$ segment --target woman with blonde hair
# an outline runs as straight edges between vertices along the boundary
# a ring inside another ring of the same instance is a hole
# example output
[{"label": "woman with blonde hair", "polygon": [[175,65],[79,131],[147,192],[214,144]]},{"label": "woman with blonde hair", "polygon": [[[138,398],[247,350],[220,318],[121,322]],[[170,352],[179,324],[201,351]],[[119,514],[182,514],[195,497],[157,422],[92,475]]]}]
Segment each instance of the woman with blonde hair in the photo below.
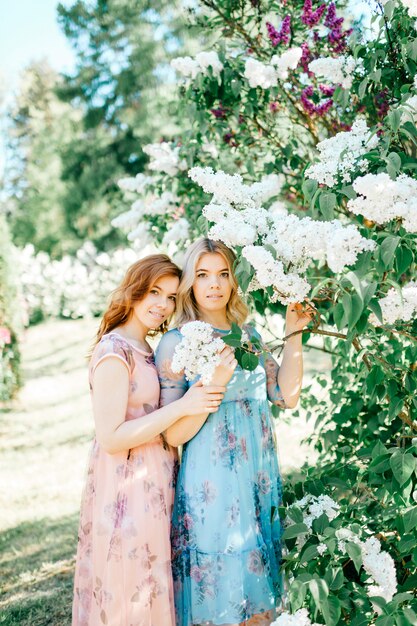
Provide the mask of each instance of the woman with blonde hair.
[{"label": "woman with blonde hair", "polygon": [[[302,355],[300,335],[296,335],[286,342],[281,369],[269,353],[253,372],[239,368],[232,352],[225,354],[214,375],[213,384],[227,385],[226,393],[220,406],[216,412],[184,417],[168,428],[165,435],[169,445],[184,445],[175,499],[171,537],[177,626],[206,625],[237,626],[241,624],[271,624],[282,596],[280,565],[281,557],[281,528],[278,512],[282,491],[268,400],[281,407],[295,407],[300,393],[302,376]],[[161,387],[161,403],[165,405],[178,399],[185,393],[189,385],[184,376],[173,374],[170,367],[175,347],[181,339],[181,325],[196,319],[209,323],[220,337],[228,333],[233,322],[243,326],[247,315],[247,308],[238,295],[236,278],[233,273],[234,253],[223,244],[207,239],[198,240],[188,251],[178,292],[177,327],[165,334],[158,347],[156,358]],[[287,335],[302,328],[311,320],[310,314],[298,314],[297,307],[289,306],[286,318]],[[251,336],[261,337],[254,328],[244,324],[243,329]]]},{"label": "woman with blonde hair", "polygon": [[176,451],[163,440],[162,432],[184,416],[212,412],[220,403],[224,386],[193,386],[182,398],[166,407],[159,408],[160,387],[151,349],[145,337],[166,331],[168,321],[173,313],[181,271],[166,255],[151,255],[133,264],[128,270],[121,284],[114,292],[100,325],[89,366],[89,378],[95,425],[95,436],[89,460],[87,479],[82,498],[74,587],[72,626],[97,626],[101,624],[124,626],[175,626],[169,536],[177,458]]}]

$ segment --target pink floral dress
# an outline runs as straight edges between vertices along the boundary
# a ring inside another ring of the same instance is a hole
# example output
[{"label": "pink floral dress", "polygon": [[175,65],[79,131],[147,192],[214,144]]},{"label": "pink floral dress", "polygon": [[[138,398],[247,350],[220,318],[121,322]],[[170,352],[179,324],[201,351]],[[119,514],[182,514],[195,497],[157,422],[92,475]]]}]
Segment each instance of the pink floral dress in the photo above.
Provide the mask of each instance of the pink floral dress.
[{"label": "pink floral dress", "polygon": [[[170,447],[159,436],[146,444],[115,454],[107,454],[94,439],[89,461],[87,479],[82,498],[75,577],[72,626],[175,626],[169,538],[177,460],[176,451]],[[147,353],[130,344],[116,332],[104,336],[94,349],[89,368],[90,390],[95,369],[107,357],[119,358],[129,368],[130,388],[126,420],[138,418],[158,409],[160,389],[152,353]]]}]

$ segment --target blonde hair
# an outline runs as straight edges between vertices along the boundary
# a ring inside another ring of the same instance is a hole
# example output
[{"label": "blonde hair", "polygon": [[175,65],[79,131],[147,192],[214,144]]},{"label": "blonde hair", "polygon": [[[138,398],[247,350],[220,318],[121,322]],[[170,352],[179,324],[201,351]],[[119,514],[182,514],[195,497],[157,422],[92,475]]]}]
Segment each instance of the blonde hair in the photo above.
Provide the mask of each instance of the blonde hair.
[{"label": "blonde hair", "polygon": [[182,276],[177,295],[177,305],[175,321],[177,326],[181,326],[187,322],[197,320],[199,316],[198,306],[195,299],[193,291],[193,286],[196,276],[197,265],[200,259],[204,254],[213,253],[219,253],[225,260],[229,269],[229,278],[232,289],[230,298],[226,306],[226,316],[229,323],[235,322],[240,325],[244,323],[248,314],[248,308],[238,294],[238,283],[233,271],[234,264],[236,258],[234,252],[221,242],[205,238],[196,241],[188,250],[184,260]]}]

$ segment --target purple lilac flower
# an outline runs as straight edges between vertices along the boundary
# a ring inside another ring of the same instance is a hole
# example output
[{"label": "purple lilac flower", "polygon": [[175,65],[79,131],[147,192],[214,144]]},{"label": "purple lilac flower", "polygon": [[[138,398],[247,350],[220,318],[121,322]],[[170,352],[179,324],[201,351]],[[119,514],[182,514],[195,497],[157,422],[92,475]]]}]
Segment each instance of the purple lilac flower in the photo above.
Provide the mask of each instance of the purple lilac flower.
[{"label": "purple lilac flower", "polygon": [[312,57],[308,44],[305,42],[301,44],[302,51],[302,55],[299,63],[302,67],[304,72],[306,72],[310,77],[314,74],[309,70],[308,66],[311,60],[312,60]]},{"label": "purple lilac flower", "polygon": [[279,103],[275,101],[269,103],[269,108],[271,112],[275,113],[279,108]]},{"label": "purple lilac flower", "polygon": [[215,118],[222,119],[226,118],[227,114],[225,110],[221,105],[218,106],[220,107],[211,109],[211,113],[213,114]]},{"label": "purple lilac flower", "polygon": [[345,18],[338,18],[336,12],[336,6],[334,2],[329,4],[324,24],[330,31],[328,35],[328,40],[330,44],[332,44],[334,51],[340,53],[346,48],[346,38],[351,34],[353,29],[350,29],[343,32],[342,27]]},{"label": "purple lilac flower", "polygon": [[333,96],[335,89],[335,87],[322,84],[319,84],[319,89],[323,94],[324,96],[329,97]]},{"label": "purple lilac flower", "polygon": [[316,105],[311,99],[314,95],[314,91],[313,86],[310,85],[303,90],[300,99],[303,107],[305,111],[311,115],[315,115],[322,116],[326,114],[333,105],[333,101],[331,98]]},{"label": "purple lilac flower", "polygon": [[279,32],[269,21],[266,24],[269,39],[274,47],[281,43],[288,44],[290,40],[291,30],[291,17],[292,16],[288,15],[283,18]]},{"label": "purple lilac flower", "polygon": [[381,118],[385,117],[389,110],[388,94],[388,90],[386,88],[375,95],[375,103],[378,117]]},{"label": "purple lilac flower", "polygon": [[305,0],[303,8],[303,11],[301,19],[304,24],[310,27],[317,25],[322,18],[326,8],[326,4],[321,4],[314,12],[312,9],[312,0]]}]

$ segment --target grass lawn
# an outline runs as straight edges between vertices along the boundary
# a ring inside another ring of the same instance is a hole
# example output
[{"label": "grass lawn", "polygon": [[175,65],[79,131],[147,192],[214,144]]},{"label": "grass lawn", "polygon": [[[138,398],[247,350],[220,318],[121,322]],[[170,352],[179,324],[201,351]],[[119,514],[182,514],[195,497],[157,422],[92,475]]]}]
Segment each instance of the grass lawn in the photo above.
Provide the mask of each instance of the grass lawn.
[{"label": "grass lawn", "polygon": [[[93,425],[88,390],[86,353],[97,328],[98,320],[62,321],[49,322],[28,329],[22,349],[25,384],[17,401],[2,410],[0,417],[0,568],[0,626],[70,626],[71,620],[72,588],[80,499]],[[311,453],[300,441],[312,427],[302,417],[277,423],[278,444],[282,452],[281,465],[284,473],[301,465]],[[326,364],[316,351],[306,354],[306,372],[309,379],[319,364],[322,370]]]}]

